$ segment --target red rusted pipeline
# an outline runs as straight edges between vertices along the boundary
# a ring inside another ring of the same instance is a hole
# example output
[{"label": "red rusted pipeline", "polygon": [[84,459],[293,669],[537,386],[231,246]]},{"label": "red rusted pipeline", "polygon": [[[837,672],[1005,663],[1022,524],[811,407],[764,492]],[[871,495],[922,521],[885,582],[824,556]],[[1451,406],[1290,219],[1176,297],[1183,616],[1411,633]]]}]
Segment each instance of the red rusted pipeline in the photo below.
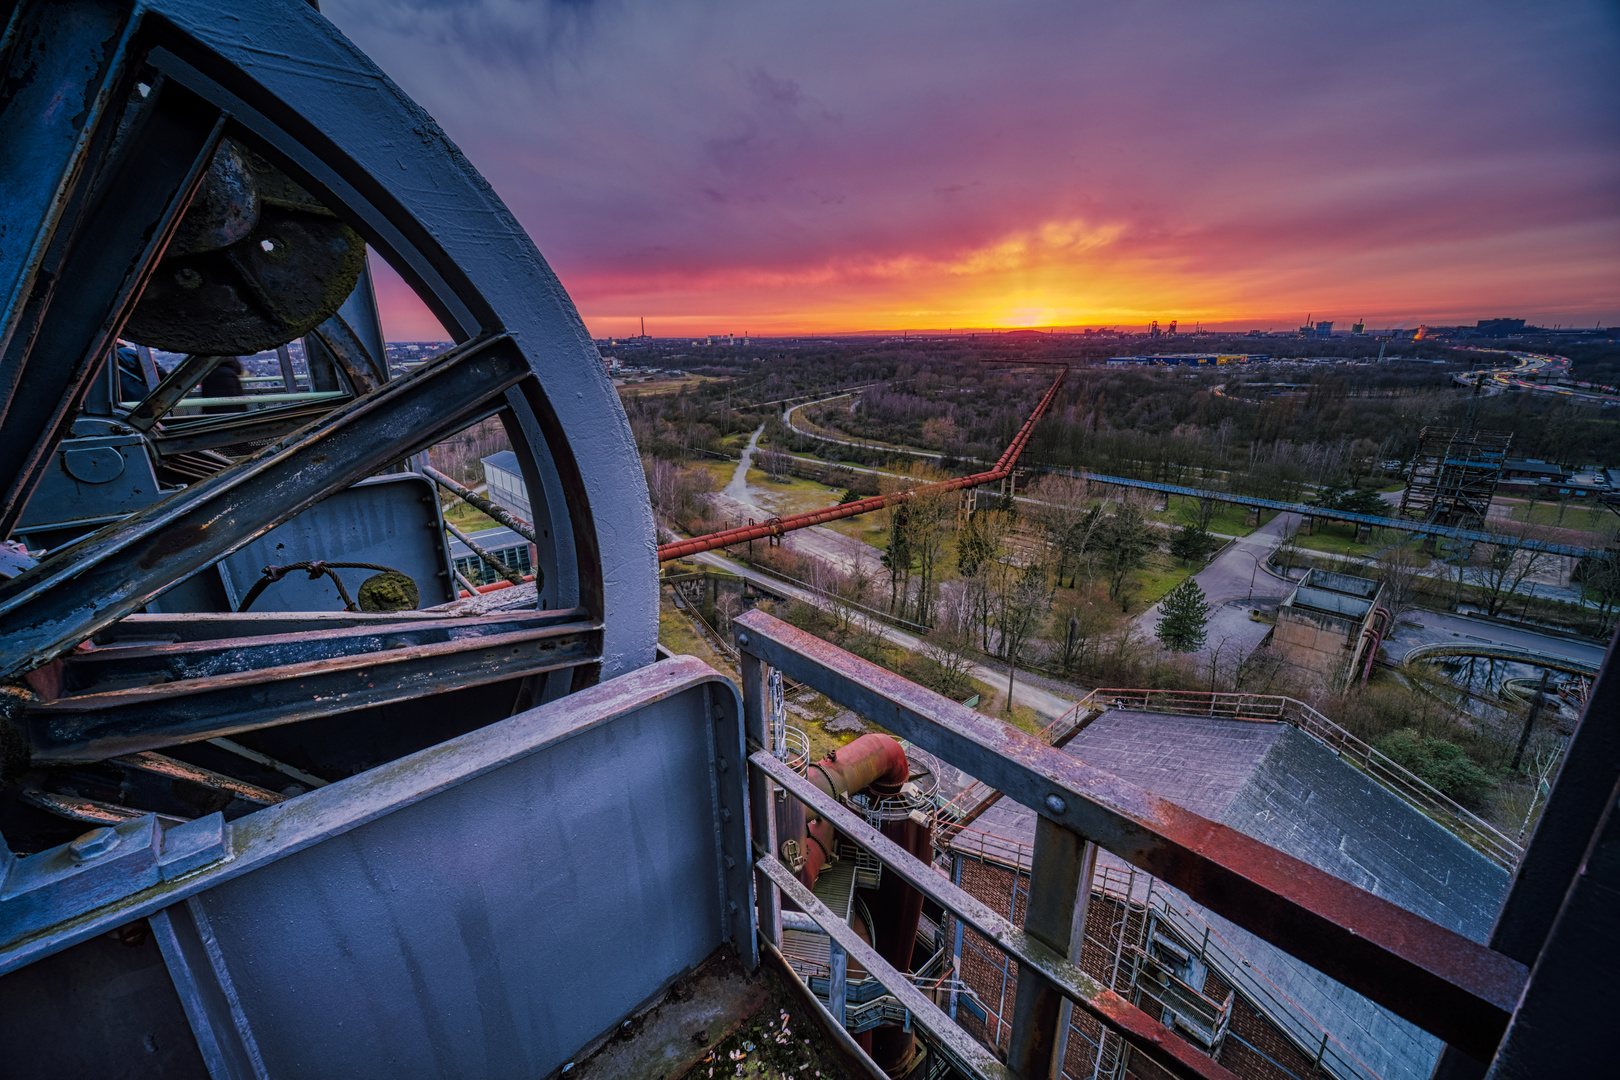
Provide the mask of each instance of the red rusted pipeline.
[{"label": "red rusted pipeline", "polygon": [[[909,778],[910,766],[903,747],[891,736],[873,733],[861,736],[810,767],[807,778],[834,800],[866,790],[876,799],[898,794]],[[887,961],[902,971],[909,971],[923,898],[921,893],[896,876],[885,875],[872,909],[873,944]],[[914,1057],[915,1034],[896,1025],[885,1025],[871,1031],[868,1052],[890,1076],[901,1076]],[[812,890],[833,849],[835,830],[830,822],[816,814],[807,821],[807,837],[800,843],[807,859],[799,878]],[[930,828],[908,819],[881,822],[881,831],[921,860],[931,858],[932,845]]]},{"label": "red rusted pipeline", "polygon": [[663,545],[658,548],[658,561],[663,562],[706,551],[770,537],[779,537],[787,532],[853,516],[905,502],[919,494],[950,491],[979,486],[1006,478],[1033,432],[1034,428],[1049,407],[1067,373],[1066,368],[1054,381],[991,470],[885,495],[875,496],[818,511],[811,511],[746,526],[741,526]]},{"label": "red rusted pipeline", "polygon": [[[870,788],[879,796],[896,795],[909,776],[909,765],[903,748],[892,737],[875,733],[861,736],[812,765],[807,773],[808,778],[831,797],[839,800]],[[813,888],[821,870],[830,859],[833,846],[833,829],[830,823],[817,816],[809,820],[807,827],[811,842],[806,844],[806,862],[801,877],[807,887]]]},{"label": "red rusted pipeline", "polygon": [[[505,580],[478,586],[476,590],[477,594],[484,594],[513,587],[513,583]],[[470,598],[473,594],[464,589],[458,589],[458,599]],[[533,574],[523,576],[522,581],[526,583],[534,580]]]}]

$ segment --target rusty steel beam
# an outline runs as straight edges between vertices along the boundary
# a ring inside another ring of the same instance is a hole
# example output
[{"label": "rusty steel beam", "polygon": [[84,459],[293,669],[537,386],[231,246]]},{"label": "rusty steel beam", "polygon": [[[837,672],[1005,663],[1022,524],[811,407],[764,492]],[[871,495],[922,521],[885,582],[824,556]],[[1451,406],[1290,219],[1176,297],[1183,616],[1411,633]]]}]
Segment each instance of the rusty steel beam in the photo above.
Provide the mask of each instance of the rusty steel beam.
[{"label": "rusty steel beam", "polygon": [[950,763],[1010,797],[1187,893],[1190,898],[1480,1060],[1488,1060],[1499,1042],[1527,977],[1527,966],[1224,825],[1202,817],[1057,750],[1011,726],[982,715],[757,610],[736,620],[738,644],[747,652]]},{"label": "rusty steel beam", "polygon": [[1020,964],[1021,969],[1034,972],[1085,1011],[1121,1034],[1128,1043],[1173,1075],[1230,1080],[1232,1073],[1133,1005],[1090,977],[1062,952],[1015,925],[921,861],[849,809],[765,751],[759,749],[748,759],[759,775],[768,777],[812,810],[826,817],[839,832],[880,859],[886,868],[955,915]]},{"label": "rusty steel beam", "polygon": [[[586,620],[583,609],[561,609],[553,611],[519,611],[486,616],[403,620],[371,615],[369,622],[325,628],[310,620],[307,627],[290,631],[272,622],[266,632],[252,633],[253,627],[221,620],[212,624],[228,632],[211,638],[190,638],[155,644],[114,644],[72,652],[63,658],[65,693],[93,689],[97,683],[175,682],[412,647],[534,630]],[[155,629],[167,629],[167,621],[157,621]]]},{"label": "rusty steel beam", "polygon": [[143,752],[111,759],[112,764],[167,779],[200,785],[256,805],[266,806],[285,801],[287,796],[209,769],[152,752]]},{"label": "rusty steel beam", "polygon": [[161,457],[168,457],[178,454],[243,444],[260,443],[283,436],[307,425],[348,402],[344,399],[332,399],[319,402],[302,402],[240,414],[227,414],[206,419],[188,420],[156,426],[151,443]]},{"label": "rusty steel beam", "polygon": [[463,544],[472,553],[512,585],[523,584],[524,578],[519,572],[503,563],[493,554],[474,541],[466,533],[445,519],[443,525],[453,538]]},{"label": "rusty steel beam", "polygon": [[424,465],[421,470],[422,474],[471,505],[482,513],[522,536],[531,543],[538,543],[537,536],[534,526],[517,518],[508,511],[429,465]]},{"label": "rusty steel beam", "polygon": [[[1080,878],[1086,847],[1084,838],[1045,817],[1037,817],[1035,840],[1024,926],[1026,934],[1067,959],[1077,894],[1091,885]],[[1058,1022],[1063,1002],[1061,990],[1032,965],[1020,962],[1007,1061],[1021,1076],[1044,1079],[1063,1066],[1057,1048],[1064,1043]]]},{"label": "rusty steel beam", "polygon": [[23,715],[34,763],[91,761],[429,696],[437,693],[597,662],[600,658],[600,629],[584,622],[271,667],[127,689],[80,694],[31,704]]},{"label": "rusty steel beam", "polygon": [[706,551],[770,537],[779,537],[788,532],[866,513],[906,502],[916,496],[975,487],[1001,480],[1008,476],[1038,423],[1048,409],[1067,373],[1066,369],[1058,375],[991,470],[885,495],[875,496],[821,510],[806,512],[751,525],[724,530],[698,537],[661,545],[658,549],[658,560],[663,562]]}]

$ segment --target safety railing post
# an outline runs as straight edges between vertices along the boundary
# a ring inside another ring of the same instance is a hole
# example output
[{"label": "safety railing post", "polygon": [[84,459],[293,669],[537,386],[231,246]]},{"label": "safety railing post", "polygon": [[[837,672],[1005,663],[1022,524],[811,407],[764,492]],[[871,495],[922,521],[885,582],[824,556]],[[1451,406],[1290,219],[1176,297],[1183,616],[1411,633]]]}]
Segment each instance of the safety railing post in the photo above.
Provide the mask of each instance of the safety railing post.
[{"label": "safety railing post", "polygon": [[[1024,931],[1065,958],[1069,955],[1077,907],[1082,907],[1081,884],[1087,844],[1076,832],[1038,815]],[[1046,1080],[1051,1074],[1060,1043],[1058,1026],[1064,997],[1039,973],[1020,963],[1009,1046],[1008,1064],[1017,1074],[1030,1080]],[[1059,809],[1064,805],[1060,796],[1053,795]]]},{"label": "safety railing post", "polygon": [[[747,650],[747,634],[739,634],[736,639],[740,651],[744,717],[744,734],[750,749],[767,747],[767,730],[766,667],[757,656]],[[774,853],[779,850],[776,826],[774,783],[756,767],[749,766],[751,828],[755,843]],[[773,946],[780,948],[782,938],[780,894],[778,888],[765,874],[756,871],[757,906],[760,932]]]},{"label": "safety railing post", "polygon": [[848,952],[835,941],[829,940],[829,1010],[838,1024],[844,1024],[846,1013]]}]

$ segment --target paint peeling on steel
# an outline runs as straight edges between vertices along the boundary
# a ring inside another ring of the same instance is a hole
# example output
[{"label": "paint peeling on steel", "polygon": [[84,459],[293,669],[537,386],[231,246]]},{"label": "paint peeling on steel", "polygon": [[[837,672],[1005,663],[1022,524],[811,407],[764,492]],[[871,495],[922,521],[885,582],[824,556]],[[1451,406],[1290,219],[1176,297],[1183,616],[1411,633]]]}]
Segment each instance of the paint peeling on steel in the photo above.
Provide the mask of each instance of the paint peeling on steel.
[{"label": "paint peeling on steel", "polygon": [[[1013,727],[985,717],[756,610],[736,620],[748,639],[747,651],[1014,798],[1188,893],[1193,899],[1421,1027],[1483,1059],[1490,1058],[1527,977],[1526,966],[1230,828],[1196,815],[1051,747]],[[1055,816],[1042,803],[1053,792],[1065,797],[1066,812]]]},{"label": "paint peeling on steel", "polygon": [[1234,1075],[1130,1003],[1095,981],[1073,962],[1025,932],[915,858],[852,811],[761,749],[750,756],[749,762],[793,795],[832,822],[837,830],[879,858],[888,869],[953,913],[1015,960],[1036,971],[1087,1012],[1120,1031],[1127,1042],[1176,1075],[1228,1079]]},{"label": "paint peeling on steel", "polygon": [[495,681],[596,662],[595,628],[575,624],[239,672],[160,685],[77,695],[29,705],[27,723],[35,762],[86,761],[236,733]]}]

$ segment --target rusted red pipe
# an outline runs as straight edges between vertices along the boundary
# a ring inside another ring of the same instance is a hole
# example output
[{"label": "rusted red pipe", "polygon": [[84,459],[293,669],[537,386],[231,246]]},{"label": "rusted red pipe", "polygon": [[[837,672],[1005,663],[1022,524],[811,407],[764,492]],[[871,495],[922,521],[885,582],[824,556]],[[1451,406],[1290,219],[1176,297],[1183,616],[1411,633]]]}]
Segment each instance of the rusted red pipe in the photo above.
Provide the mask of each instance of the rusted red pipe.
[{"label": "rusted red pipe", "polygon": [[[479,586],[475,589],[478,595],[514,587],[513,583],[505,580]],[[465,589],[458,589],[458,599],[464,599],[474,595]],[[529,574],[522,577],[524,583],[531,582],[535,579],[533,574]]]},{"label": "rusted red pipe", "polygon": [[[875,733],[861,736],[809,767],[808,778],[831,797],[839,800],[870,788],[878,796],[897,795],[909,776],[909,766],[903,747],[892,737]],[[813,888],[822,869],[832,858],[834,831],[831,823],[815,815],[807,823],[808,838],[805,867],[800,876],[807,886]]]},{"label": "rusted red pipe", "polygon": [[785,533],[903,503],[919,494],[943,492],[979,486],[1007,478],[1032,434],[1034,428],[1049,407],[1067,373],[1066,368],[1054,381],[991,470],[885,495],[875,496],[822,510],[805,512],[784,518],[774,518],[762,523],[736,527],[689,539],[661,545],[658,549],[658,561],[663,562],[706,551],[770,537],[779,537]]},{"label": "rusted red pipe", "polygon": [[[910,766],[903,747],[891,736],[873,733],[862,736],[809,767],[808,778],[835,800],[864,791],[876,799],[899,794],[909,779]],[[872,908],[872,939],[881,956],[900,971],[911,971],[913,948],[924,897],[897,875],[884,875]],[[903,1076],[915,1060],[915,1035],[897,1025],[884,1025],[868,1032],[862,1044],[889,1076]],[[800,838],[806,861],[800,877],[811,889],[833,854],[835,833],[831,823],[815,814],[806,822],[806,835]],[[880,831],[925,863],[931,858],[932,844],[930,827],[909,818],[881,821]]]}]

